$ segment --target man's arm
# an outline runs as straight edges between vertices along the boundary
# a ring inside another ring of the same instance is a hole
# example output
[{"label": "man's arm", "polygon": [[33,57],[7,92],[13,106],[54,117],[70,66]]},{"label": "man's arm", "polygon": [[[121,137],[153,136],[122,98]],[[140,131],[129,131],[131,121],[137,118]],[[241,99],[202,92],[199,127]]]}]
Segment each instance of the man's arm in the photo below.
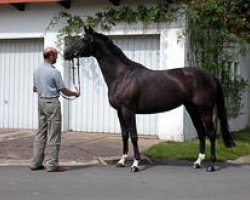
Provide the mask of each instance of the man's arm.
[{"label": "man's arm", "polygon": [[79,97],[80,95],[80,93],[79,92],[75,92],[71,91],[65,87],[64,88],[60,90],[64,95],[69,96],[74,96]]}]

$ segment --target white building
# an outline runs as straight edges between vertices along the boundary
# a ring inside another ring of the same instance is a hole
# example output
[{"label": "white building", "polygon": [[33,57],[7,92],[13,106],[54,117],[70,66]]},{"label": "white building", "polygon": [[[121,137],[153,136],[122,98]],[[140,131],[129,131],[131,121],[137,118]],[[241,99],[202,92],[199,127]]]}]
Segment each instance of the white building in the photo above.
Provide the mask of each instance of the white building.
[{"label": "white building", "polygon": [[[32,75],[33,71],[42,61],[42,51],[45,46],[56,46],[56,31],[44,32],[53,16],[57,14],[61,11],[65,11],[85,17],[113,5],[108,0],[73,0],[57,1],[53,0],[41,1],[29,0],[23,1],[0,1],[0,128],[20,128],[37,129],[37,95],[32,93],[32,89],[33,79]],[[111,31],[107,32],[99,30],[108,35],[120,46],[127,56],[136,61],[141,63],[150,68],[157,69],[167,69],[180,67],[184,67],[186,60],[186,47],[184,38],[180,40],[178,36],[182,33],[185,23],[185,19],[178,19],[177,23],[167,24],[156,24],[146,27],[141,24],[127,25],[129,24],[121,24],[114,27]],[[90,132],[101,132],[120,133],[120,129],[118,120],[115,110],[110,107],[108,103],[106,86],[97,64],[94,58],[86,58],[81,60],[81,97],[73,102],[62,99],[63,121],[63,131],[68,130]],[[137,115],[137,126],[139,134],[148,135],[157,135],[160,139],[180,141],[190,138],[196,135],[183,106],[165,113],[153,115]],[[230,122],[231,130],[236,130],[243,129],[250,125],[250,93],[249,88],[244,95],[243,102],[245,104],[244,113],[236,119]],[[61,57],[56,65],[61,72],[69,88],[72,81],[70,69],[67,62],[65,63]],[[249,63],[250,59],[242,59],[240,62],[241,72],[244,77],[249,79],[250,75],[250,69],[246,67]],[[152,0],[139,0],[137,1],[127,0],[125,5],[143,4],[153,2]],[[19,2],[19,4],[10,4],[14,2]]]}]

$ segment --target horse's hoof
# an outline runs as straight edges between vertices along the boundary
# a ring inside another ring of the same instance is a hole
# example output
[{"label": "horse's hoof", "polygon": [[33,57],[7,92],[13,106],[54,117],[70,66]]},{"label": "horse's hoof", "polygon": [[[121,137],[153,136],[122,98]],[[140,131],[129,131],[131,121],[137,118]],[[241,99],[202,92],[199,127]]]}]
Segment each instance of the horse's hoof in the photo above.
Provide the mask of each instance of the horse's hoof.
[{"label": "horse's hoof", "polygon": [[127,166],[125,164],[117,163],[116,167],[121,168],[123,168]]},{"label": "horse's hoof", "polygon": [[201,165],[199,164],[195,164],[192,166],[196,169],[202,168],[201,167]]},{"label": "horse's hoof", "polygon": [[215,171],[215,167],[213,166],[209,166],[208,168],[207,166],[206,172],[214,172]]},{"label": "horse's hoof", "polygon": [[138,172],[139,170],[139,168],[135,166],[134,166],[132,167],[131,168],[131,172]]}]

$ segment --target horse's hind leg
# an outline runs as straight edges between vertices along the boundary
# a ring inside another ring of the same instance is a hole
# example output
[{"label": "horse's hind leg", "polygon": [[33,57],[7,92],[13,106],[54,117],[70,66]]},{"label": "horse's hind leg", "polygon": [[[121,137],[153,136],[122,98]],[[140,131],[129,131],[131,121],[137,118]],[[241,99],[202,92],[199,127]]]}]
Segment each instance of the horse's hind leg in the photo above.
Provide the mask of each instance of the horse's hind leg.
[{"label": "horse's hind leg", "polygon": [[215,144],[216,138],[216,134],[215,129],[213,123],[212,116],[213,110],[212,108],[208,108],[203,114],[202,112],[202,120],[204,124],[206,129],[207,137],[209,138],[211,146],[210,145],[211,150],[211,154],[210,163],[206,170],[207,172],[211,172],[215,171],[215,169],[214,164],[216,160]]},{"label": "horse's hind leg", "polygon": [[119,161],[118,160],[117,167],[125,167],[125,162],[128,156],[128,143],[129,133],[127,127],[126,127],[124,118],[120,110],[118,110],[118,116],[120,124],[122,134],[123,150],[123,154]]},{"label": "horse's hind leg", "polygon": [[186,105],[186,108],[192,120],[194,126],[197,132],[200,144],[199,147],[199,154],[197,159],[194,163],[194,167],[197,168],[201,168],[201,163],[205,158],[205,143],[206,131],[201,119],[201,116],[198,110],[195,106],[190,105]]},{"label": "horse's hind leg", "polygon": [[141,159],[141,157],[138,146],[138,139],[136,125],[136,117],[133,111],[132,111],[128,109],[124,108],[122,111],[122,112],[124,119],[126,128],[127,127],[130,134],[131,141],[133,146],[134,154],[134,161],[131,167],[131,171],[134,172],[140,171],[139,170],[139,163]]}]

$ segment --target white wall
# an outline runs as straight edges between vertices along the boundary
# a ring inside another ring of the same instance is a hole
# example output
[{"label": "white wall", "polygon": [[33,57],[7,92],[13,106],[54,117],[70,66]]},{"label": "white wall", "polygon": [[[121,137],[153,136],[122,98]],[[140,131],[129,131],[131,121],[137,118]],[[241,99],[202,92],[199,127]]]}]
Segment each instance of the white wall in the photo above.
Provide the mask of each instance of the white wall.
[{"label": "white wall", "polygon": [[37,109],[35,109],[37,106],[37,97],[32,92],[33,81],[32,78],[32,74],[34,70],[42,61],[41,49],[43,49],[43,40],[39,39],[28,39],[2,40],[0,38],[0,127],[5,129],[14,128],[24,128],[31,129],[37,127]]},{"label": "white wall", "polygon": [[[160,59],[161,65],[161,69],[169,69],[181,67],[185,67],[185,47],[184,38],[180,39],[178,37],[182,32],[182,28],[174,28],[162,30],[161,35],[161,48],[160,46],[161,52]],[[183,106],[182,106],[170,111],[163,113],[158,115],[160,115],[158,119],[159,137],[160,139],[165,140],[184,141],[183,129],[184,125],[183,110]]]},{"label": "white wall", "polygon": [[[230,122],[230,131],[235,131],[244,129],[248,127],[250,127],[250,89],[248,86],[242,96],[242,102],[244,106],[243,107],[241,111],[241,115],[234,119],[231,119]],[[246,51],[246,55],[240,57],[238,61],[240,69],[240,75],[245,79],[249,81],[250,75],[250,48]]]}]

